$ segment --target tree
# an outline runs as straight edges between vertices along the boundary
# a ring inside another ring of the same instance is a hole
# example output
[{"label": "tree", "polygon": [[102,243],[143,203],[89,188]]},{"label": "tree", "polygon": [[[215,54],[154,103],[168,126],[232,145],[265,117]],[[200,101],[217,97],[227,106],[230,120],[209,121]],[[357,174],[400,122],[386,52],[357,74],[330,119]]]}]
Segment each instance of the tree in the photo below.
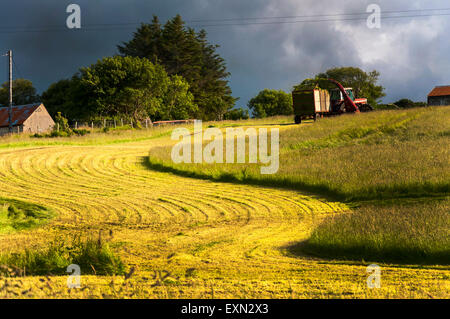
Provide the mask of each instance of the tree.
[{"label": "tree", "polygon": [[54,118],[55,126],[54,125],[54,130],[56,130],[69,133],[71,132],[71,130],[67,119],[61,115],[61,112],[57,112],[57,113]]},{"label": "tree", "polygon": [[164,119],[172,119],[178,116],[186,117],[197,111],[197,107],[193,102],[193,96],[188,92],[189,86],[181,76],[169,77],[162,66],[151,62],[145,58],[116,56],[111,58],[105,58],[88,68],[82,68],[80,72],[80,89],[84,96],[84,100],[89,109],[93,109],[97,115],[107,116],[124,115],[138,121],[145,119],[149,116]]},{"label": "tree", "polygon": [[262,118],[271,116],[282,115],[289,115],[293,114],[293,109],[292,96],[284,91],[280,90],[279,91],[275,90],[264,89],[263,91],[259,92],[259,94],[248,102],[248,106],[251,111],[252,109],[252,116],[258,118]]},{"label": "tree", "polygon": [[172,78],[165,93],[163,101],[163,108],[157,110],[156,114],[156,118],[161,119],[175,119],[179,120],[183,119],[187,119],[197,111],[198,109],[194,101],[193,95],[189,91],[189,84],[180,76],[172,76]]},{"label": "tree", "polygon": [[[40,101],[39,95],[37,95],[36,90],[33,86],[32,82],[28,80],[24,79],[17,79],[13,81],[13,105],[22,105],[35,103]],[[0,105],[7,106],[9,105],[9,81],[4,83],[0,89]]]},{"label": "tree", "polygon": [[345,87],[352,87],[356,98],[367,98],[370,105],[375,106],[379,103],[381,98],[385,96],[384,89],[381,85],[376,85],[379,79],[380,73],[375,70],[367,73],[359,68],[353,67],[340,67],[338,68],[333,68],[328,70],[324,73],[319,73],[312,79],[306,79],[299,85],[294,87],[294,89],[300,86],[310,86],[319,82],[319,86],[325,89],[335,88],[335,85],[325,81],[321,81],[321,79],[326,79],[331,78],[337,80]]},{"label": "tree", "polygon": [[160,55],[159,51],[161,47],[161,25],[157,16],[153,16],[152,24],[142,24],[133,35],[134,35],[133,39],[126,43],[121,46],[119,44],[118,48],[119,52],[124,56],[131,56],[144,58],[145,57],[149,59],[153,63],[159,63],[158,58]]},{"label": "tree", "polygon": [[123,116],[139,121],[150,117],[155,120],[186,119],[193,116],[199,110],[194,101],[193,95],[189,92],[189,84],[180,76],[169,77],[161,65],[154,64],[145,58],[115,56],[102,59],[95,64],[81,70],[70,79],[61,80],[51,85],[43,94],[43,100],[52,116],[60,112],[66,117],[72,120],[88,120],[94,117],[106,117]]},{"label": "tree", "polygon": [[218,45],[211,45],[207,40],[207,33],[203,30],[197,33],[191,28],[186,28],[181,16],[177,15],[162,27],[156,15],[150,24],[142,24],[134,34],[133,39],[117,47],[122,56],[130,56],[147,58],[154,62],[162,64],[169,75],[180,75],[189,83],[190,91],[194,96],[194,102],[200,108],[196,115],[204,120],[221,119],[226,112],[233,107],[236,99],[231,96],[232,92],[226,79],[230,75],[226,70],[226,63],[217,52]]},{"label": "tree", "polygon": [[394,104],[400,108],[409,108],[418,107],[422,107],[428,105],[424,102],[415,102],[409,99],[403,98],[405,99],[401,99],[393,103]]},{"label": "tree", "polygon": [[80,86],[80,79],[77,74],[70,79],[64,79],[50,85],[48,89],[42,94],[42,100],[51,116],[55,117],[59,111],[67,118],[74,120],[80,120],[84,119],[86,120],[95,115],[95,110],[88,108],[86,92],[82,92]]},{"label": "tree", "polygon": [[230,110],[226,113],[225,112],[224,119],[227,120],[244,120],[249,119],[249,113],[247,109],[239,108],[238,109],[234,109]]}]

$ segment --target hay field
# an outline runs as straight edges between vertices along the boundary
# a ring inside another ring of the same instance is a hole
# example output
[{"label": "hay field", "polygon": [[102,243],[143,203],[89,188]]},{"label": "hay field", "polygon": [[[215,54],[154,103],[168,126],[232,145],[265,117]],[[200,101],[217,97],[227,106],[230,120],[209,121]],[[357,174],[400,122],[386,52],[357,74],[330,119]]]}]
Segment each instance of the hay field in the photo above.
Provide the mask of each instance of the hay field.
[{"label": "hay field", "polygon": [[[382,288],[368,290],[366,268],[370,261],[342,261],[318,258],[297,252],[295,248],[298,243],[308,239],[311,234],[327,217],[347,213],[351,210],[350,203],[336,200],[299,190],[192,178],[153,169],[148,165],[148,153],[171,143],[168,133],[171,129],[161,129],[84,137],[42,140],[9,138],[3,141],[0,150],[0,198],[17,200],[47,208],[56,214],[44,224],[30,229],[0,233],[0,251],[3,255],[30,249],[36,250],[45,249],[53,240],[68,241],[74,236],[101,236],[122,260],[130,272],[130,277],[82,275],[81,282],[82,288],[69,290],[67,286],[67,276],[48,276],[0,277],[0,298],[303,298],[447,298],[450,292],[450,269],[439,265],[419,266],[415,265],[382,264]],[[288,131],[297,127],[279,126],[283,130]]]}]

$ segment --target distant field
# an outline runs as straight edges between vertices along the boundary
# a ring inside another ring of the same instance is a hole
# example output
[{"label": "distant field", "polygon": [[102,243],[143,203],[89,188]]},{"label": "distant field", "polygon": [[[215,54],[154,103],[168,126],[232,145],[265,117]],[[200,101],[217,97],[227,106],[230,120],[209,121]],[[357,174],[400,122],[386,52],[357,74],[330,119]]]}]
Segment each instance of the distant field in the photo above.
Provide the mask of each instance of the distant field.
[{"label": "distant field", "polygon": [[[448,108],[381,112],[332,118],[299,126],[291,125],[291,116],[261,120],[204,123],[205,127],[280,127],[282,150],[279,176],[258,176],[259,166],[219,165],[175,166],[169,161],[171,146],[170,134],[174,127],[91,134],[83,137],[45,139],[19,136],[0,139],[0,225],[5,231],[0,231],[0,298],[368,298],[448,298],[450,291],[450,269],[438,255],[448,247],[448,167]],[[429,255],[412,255],[412,259],[392,260],[373,248],[373,243],[425,252]],[[72,260],[82,263],[81,289],[68,290],[64,265]],[[374,261],[382,267],[382,288],[368,290],[366,267]],[[353,257],[346,249],[356,243],[345,234],[347,229],[362,245]],[[38,220],[28,213],[31,206],[49,214]],[[13,227],[26,217],[37,223],[25,228]],[[384,235],[403,232],[391,241]],[[122,276],[122,263],[131,277]],[[360,225],[376,225],[368,231]],[[96,249],[96,241],[107,244]],[[341,251],[336,255],[329,254],[335,248]],[[89,268],[89,260],[99,259]],[[423,265],[419,258],[429,258]],[[380,216],[386,220],[378,225]]]}]

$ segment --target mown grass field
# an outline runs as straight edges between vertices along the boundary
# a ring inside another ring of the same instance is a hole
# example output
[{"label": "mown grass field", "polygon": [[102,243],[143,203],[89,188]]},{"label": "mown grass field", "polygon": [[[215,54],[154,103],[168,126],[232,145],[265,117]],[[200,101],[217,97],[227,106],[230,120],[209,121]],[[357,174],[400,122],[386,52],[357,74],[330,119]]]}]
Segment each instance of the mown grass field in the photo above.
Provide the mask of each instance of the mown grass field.
[{"label": "mown grass field", "polygon": [[[101,238],[122,261],[129,275],[95,275],[92,269],[82,269],[81,289],[67,289],[67,275],[32,276],[0,277],[0,297],[5,298],[296,298],[448,298],[450,291],[450,268],[442,262],[423,264],[413,261],[393,262],[376,255],[371,259],[357,257],[337,258],[326,254],[330,237],[343,238],[333,225],[359,232],[347,224],[355,221],[350,216],[365,216],[358,224],[377,218],[378,210],[414,222],[428,220],[448,232],[448,209],[449,153],[448,108],[379,112],[328,119],[300,126],[289,125],[291,118],[281,118],[242,122],[208,123],[204,125],[229,126],[280,127],[280,170],[277,176],[264,177],[257,174],[259,167],[232,165],[173,165],[169,160],[171,147],[175,142],[170,140],[171,127],[56,139],[33,139],[25,136],[3,138],[0,142],[0,197],[4,207],[2,212],[8,231],[0,232],[0,260],[11,260],[10,256],[25,251],[45,251],[50,244],[57,242],[69,247],[74,237]],[[35,228],[19,229],[12,227],[15,214],[6,214],[12,200],[44,208],[55,215]],[[366,267],[374,261],[382,267],[381,289],[368,289]],[[401,201],[419,211],[416,219],[403,216],[404,207],[389,209]],[[429,205],[442,205],[442,217],[428,218],[425,208]],[[315,238],[322,250],[315,247],[316,256],[304,250],[304,243]],[[430,235],[427,227],[412,234],[426,242]],[[448,249],[446,240],[437,249]],[[345,165],[357,162],[353,170]],[[386,227],[379,227],[383,239]],[[407,228],[399,226],[391,232]]]}]

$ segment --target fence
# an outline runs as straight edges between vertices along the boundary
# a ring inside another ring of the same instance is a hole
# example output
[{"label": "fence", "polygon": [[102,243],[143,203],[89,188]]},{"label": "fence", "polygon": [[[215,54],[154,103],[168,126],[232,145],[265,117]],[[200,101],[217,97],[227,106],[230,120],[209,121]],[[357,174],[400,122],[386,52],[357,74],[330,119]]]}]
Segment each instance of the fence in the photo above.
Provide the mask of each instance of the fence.
[{"label": "fence", "polygon": [[[137,129],[135,128],[144,129],[149,129],[153,127],[161,126],[166,125],[172,125],[187,124],[196,121],[192,119],[188,120],[160,121],[154,122],[150,120],[146,120],[137,122],[132,120],[126,120],[120,119],[118,120],[107,120],[85,121],[75,121],[69,124],[69,128],[79,130],[83,129],[91,131],[99,131],[107,129]],[[39,132],[29,132],[31,131],[24,132],[23,127],[21,126],[14,126],[11,134],[8,127],[4,127],[0,128],[0,136],[3,136],[13,134],[23,134],[46,133],[46,132],[39,130]],[[61,129],[58,123],[56,123],[54,129],[56,131],[60,131]]]},{"label": "fence", "polygon": [[[119,129],[117,128],[130,129],[140,128],[147,129],[153,127],[165,125],[175,125],[192,123],[196,120],[192,119],[186,120],[160,121],[153,122],[150,120],[139,121],[127,120],[119,119],[121,120],[107,120],[85,121],[74,121],[68,126],[72,129],[87,129],[91,130],[108,128],[111,129]],[[55,130],[59,130],[58,126]]]}]

